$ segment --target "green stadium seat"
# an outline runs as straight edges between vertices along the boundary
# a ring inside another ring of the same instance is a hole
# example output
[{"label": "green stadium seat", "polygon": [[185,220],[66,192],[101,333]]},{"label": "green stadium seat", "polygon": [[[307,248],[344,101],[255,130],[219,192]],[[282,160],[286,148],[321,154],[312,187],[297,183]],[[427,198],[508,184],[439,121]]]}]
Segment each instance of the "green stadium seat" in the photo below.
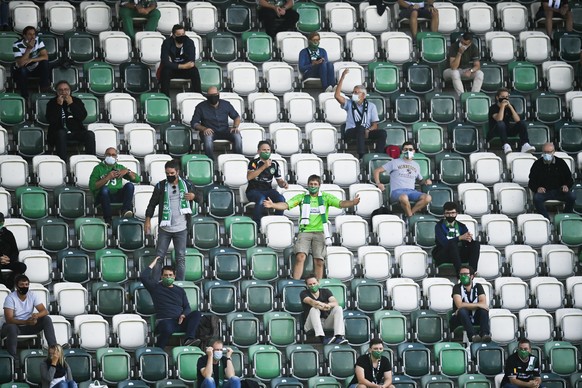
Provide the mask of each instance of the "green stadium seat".
[{"label": "green stadium seat", "polygon": [[41,248],[46,251],[55,252],[68,249],[69,247],[69,231],[68,224],[64,221],[58,218],[45,218],[36,222],[37,235]]},{"label": "green stadium seat", "polygon": [[455,387],[454,382],[450,379],[444,376],[440,375],[436,375],[426,375],[421,377],[421,386],[424,388],[451,388]]},{"label": "green stadium seat", "polygon": [[423,344],[434,344],[443,340],[444,333],[445,332],[443,318],[433,311],[427,310],[416,310],[411,313],[411,319],[415,340]]},{"label": "green stadium seat", "polygon": [[24,122],[27,116],[26,113],[26,103],[23,97],[15,93],[4,93],[0,95],[0,125],[12,126],[20,124]]},{"label": "green stadium seat", "polygon": [[205,202],[207,205],[207,213],[214,218],[226,218],[235,214],[236,209],[234,192],[228,187],[220,185],[209,185],[204,188],[204,194]]},{"label": "green stadium seat", "polygon": [[145,241],[144,227],[142,222],[134,218],[115,218],[113,222],[113,227],[114,233],[117,239],[117,247],[124,251],[132,251],[144,247]]},{"label": "green stadium seat", "polygon": [[229,241],[229,245],[236,249],[243,250],[257,246],[257,230],[255,222],[250,217],[242,216],[231,216],[226,218],[225,219],[225,230]]},{"label": "green stadium seat", "polygon": [[140,97],[141,108],[145,122],[146,122],[152,125],[157,125],[169,123],[173,117],[172,110],[171,101],[169,97],[162,93],[142,93]]},{"label": "green stadium seat", "polygon": [[[375,182],[374,181],[373,173],[376,168],[382,166],[392,159],[386,154],[368,153],[363,156],[362,165],[366,179],[371,182]],[[380,173],[380,180],[383,184],[389,183],[390,177],[386,172]]]},{"label": "green stadium seat", "polygon": [[360,311],[345,310],[343,314],[344,315],[345,333],[345,337],[349,342],[350,345],[360,345],[368,343],[371,337],[371,331],[370,318],[364,313]]},{"label": "green stadium seat", "polygon": [[13,357],[5,350],[0,350],[0,384],[5,385],[3,384],[9,383],[13,381],[15,376],[14,361]]},{"label": "green stadium seat", "polygon": [[148,93],[151,89],[151,73],[149,67],[143,63],[139,62],[126,62],[119,65],[122,88],[128,93],[135,94]]},{"label": "green stadium seat", "polygon": [[[209,34],[206,36],[207,42],[207,47],[209,48],[210,58],[217,63],[228,63],[237,60],[238,56],[237,40],[235,36],[227,32],[214,32]],[[203,91],[208,89],[202,88]]]},{"label": "green stadium seat", "polygon": [[53,193],[56,206],[56,211],[58,216],[67,220],[73,220],[85,217],[86,215],[86,196],[84,191],[80,188],[69,186],[61,186],[55,188]]},{"label": "green stadium seat", "polygon": [[27,124],[22,124],[17,126],[13,127],[12,131],[14,136],[18,153],[24,157],[31,157],[42,154],[46,151],[45,131],[41,127]]},{"label": "green stadium seat", "polygon": [[[262,63],[270,60],[273,58],[272,41],[270,36],[263,32],[253,31],[242,33],[242,41],[245,53],[248,60],[253,63]],[[305,5],[305,3],[296,3],[299,4]]]},{"label": "green stadium seat", "polygon": [[570,378],[570,383],[572,388],[581,388],[582,386],[582,373],[578,372],[576,373],[571,375]]},{"label": "green stadium seat", "polygon": [[401,86],[400,77],[400,72],[397,66],[387,62],[373,62],[368,64],[368,72],[370,76],[370,80],[373,90],[381,94],[390,94],[399,91]]},{"label": "green stadium seat", "polygon": [[187,383],[192,383],[197,381],[197,363],[199,358],[205,355],[205,353],[197,347],[177,346],[172,349],[172,360],[177,373],[177,377],[181,380]]},{"label": "green stadium seat", "polygon": [[91,278],[89,257],[85,252],[78,250],[65,249],[57,253],[57,261],[63,280],[69,282],[82,283],[80,284],[87,283]]},{"label": "green stadium seat", "polygon": [[320,375],[319,358],[319,352],[312,346],[308,344],[300,344],[296,345],[290,345],[285,348],[286,357],[289,367],[289,374],[295,378],[302,380],[309,379]]},{"label": "green stadium seat", "polygon": [[530,144],[540,150],[544,144],[550,141],[550,130],[548,126],[544,124],[535,122],[527,122],[527,130]]},{"label": "green stadium seat", "polygon": [[387,117],[387,112],[386,105],[384,97],[374,93],[369,93],[366,98],[368,102],[372,103],[376,106],[379,119],[379,123],[381,123],[385,121]]},{"label": "green stadium seat", "polygon": [[140,281],[135,281],[130,284],[130,294],[132,298],[134,311],[141,316],[145,317],[149,317],[155,314],[155,308],[150,293]]},{"label": "green stadium seat", "polygon": [[444,153],[437,156],[436,161],[439,174],[439,179],[444,183],[448,185],[455,185],[463,183],[467,180],[467,167],[465,158],[460,155],[452,153]]},{"label": "green stadium seat", "polygon": [[493,63],[486,62],[482,62],[480,70],[484,73],[483,83],[481,88],[481,92],[488,93],[496,93],[498,89],[504,87],[505,83],[504,78],[503,69],[500,65]]},{"label": "green stadium seat", "polygon": [[490,342],[492,343],[473,343],[470,348],[471,352],[471,357],[478,373],[487,376],[492,377],[504,371],[504,365],[505,357],[503,348],[496,343]]},{"label": "green stadium seat", "polygon": [[[205,277],[204,255],[195,248],[191,248],[187,247],[185,254],[185,281],[197,282],[201,280]],[[172,253],[172,262],[175,266],[176,253],[175,249]]]},{"label": "green stadium seat", "polygon": [[220,246],[220,235],[218,222],[208,217],[193,217],[192,222],[193,246],[198,249],[203,250],[208,250]]},{"label": "green stadium seat", "polygon": [[75,67],[70,67],[60,66],[58,67],[53,67],[52,72],[53,88],[56,88],[56,83],[62,80],[64,80],[68,82],[71,88],[71,91],[74,92],[78,91],[80,86],[79,83],[79,78],[78,69]]},{"label": "green stadium seat", "polygon": [[39,386],[42,380],[41,371],[40,373],[41,368],[40,365],[45,362],[47,356],[47,352],[42,349],[22,349],[19,355],[21,368],[24,372],[24,381],[30,385]]},{"label": "green stadium seat", "polygon": [[296,26],[298,31],[305,33],[309,33],[319,31],[321,28],[322,23],[322,19],[320,7],[315,4],[309,3],[299,2],[294,4],[293,8],[299,15],[299,20]]},{"label": "green stadium seat", "polygon": [[420,50],[421,59],[425,62],[435,64],[444,62],[447,58],[447,45],[445,37],[441,34],[437,32],[419,32],[416,37]]},{"label": "green stadium seat", "polygon": [[461,96],[461,105],[463,106],[465,118],[468,122],[476,124],[484,124],[488,122],[489,118],[488,114],[491,103],[489,97],[483,93],[464,92]]},{"label": "green stadium seat", "polygon": [[102,62],[90,62],[83,65],[84,73],[84,77],[86,81],[86,87],[89,92],[98,95],[102,95],[114,91],[116,86],[115,77],[115,72],[112,65]]},{"label": "green stadium seat", "polygon": [[36,123],[43,125],[48,126],[49,124],[46,117],[46,105],[50,99],[54,98],[54,94],[42,93],[34,93],[31,97],[32,104],[34,107],[34,118]]},{"label": "green stadium seat", "polygon": [[213,273],[213,277],[219,280],[232,281],[238,281],[242,276],[242,261],[241,254],[233,248],[227,247],[216,247],[209,250],[209,263]]},{"label": "green stadium seat", "polygon": [[431,203],[428,203],[427,210],[431,215],[439,217],[443,216],[444,212],[444,205],[445,203],[453,201],[454,195],[452,188],[446,184],[440,183],[434,183],[431,185],[424,185],[422,189],[425,193],[429,194],[432,198]]},{"label": "green stadium seat", "polygon": [[332,377],[343,380],[353,375],[354,371],[354,366],[356,362],[357,356],[356,352],[349,345],[324,345],[323,352],[329,374]]},{"label": "green stadium seat", "polygon": [[434,76],[432,68],[429,65],[410,62],[403,64],[403,70],[406,75],[408,90],[416,94],[422,94],[430,92],[434,89]]},{"label": "green stadium seat", "polygon": [[91,291],[93,302],[93,309],[96,314],[99,314],[105,317],[111,317],[115,315],[123,313],[125,310],[126,305],[125,300],[125,289],[117,283],[101,282],[93,282],[91,285]]},{"label": "green stadium seat", "polygon": [[538,89],[539,79],[537,67],[533,63],[516,61],[508,64],[508,71],[512,89],[524,93],[529,93]]},{"label": "green stadium seat", "polygon": [[545,357],[548,362],[548,368],[550,372],[562,376],[569,376],[578,371],[578,352],[577,348],[570,343],[565,341],[551,341],[545,343],[543,348]]},{"label": "green stadium seat", "polygon": [[562,119],[563,114],[562,109],[561,98],[557,95],[554,94],[541,92],[531,97],[534,105],[534,111],[536,120],[548,124],[555,123]]},{"label": "green stadium seat", "polygon": [[480,149],[480,145],[479,134],[478,129],[474,126],[470,124],[462,124],[453,124],[451,136],[452,136],[452,147],[454,151],[460,154],[467,155],[476,152]]},{"label": "green stadium seat", "polygon": [[415,382],[410,377],[403,375],[393,375],[393,379],[392,381],[394,386],[398,388],[416,388],[417,386]]},{"label": "green stadium seat", "polygon": [[189,301],[190,307],[192,311],[201,311],[200,305],[201,305],[202,298],[200,294],[200,289],[197,285],[190,281],[175,281],[174,285],[175,284],[183,288]]},{"label": "green stadium seat", "polygon": [[247,5],[243,4],[234,4],[225,9],[225,26],[226,30],[230,32],[235,34],[239,34],[250,30],[252,26],[251,15],[251,11]]},{"label": "green stadium seat", "polygon": [[559,149],[565,152],[572,153],[577,153],[582,151],[582,126],[572,123],[564,123],[559,130]]},{"label": "green stadium seat", "polygon": [[75,31],[70,31],[65,33],[64,38],[68,58],[75,63],[86,63],[94,61],[96,52],[94,39],[92,35],[88,33]]},{"label": "green stadium seat", "polygon": [[20,215],[23,219],[34,221],[46,218],[49,214],[48,193],[42,188],[31,186],[24,186],[16,189],[16,197]]},{"label": "green stadium seat", "polygon": [[429,122],[419,122],[412,125],[412,134],[417,146],[417,150],[422,153],[428,155],[434,155],[443,151],[444,147],[444,136],[443,129],[437,124]]},{"label": "green stadium seat", "polygon": [[435,217],[428,215],[418,214],[409,217],[409,228],[412,232],[413,238],[415,244],[424,248],[431,248],[436,245],[435,238],[435,226],[438,221]]},{"label": "green stadium seat", "polygon": [[439,371],[442,375],[450,377],[457,377],[467,372],[467,368],[468,364],[466,351],[461,344],[453,342],[439,342],[434,345],[434,353],[435,363],[438,365]]},{"label": "green stadium seat", "polygon": [[404,343],[400,343],[397,348],[398,356],[402,366],[402,372],[406,375],[413,378],[419,378],[430,373],[430,352],[423,344],[417,343],[406,342]]},{"label": "green stadium seat", "polygon": [[268,282],[259,280],[241,280],[241,292],[245,305],[245,310],[258,315],[272,311],[274,307],[274,300],[273,287]]},{"label": "green stadium seat", "polygon": [[355,278],[351,280],[351,295],[353,302],[353,307],[365,313],[373,313],[381,309],[385,306],[384,297],[384,292],[382,284],[372,279]]},{"label": "green stadium seat", "polygon": [[228,341],[238,347],[244,348],[248,348],[249,346],[258,344],[261,338],[259,333],[260,329],[259,321],[251,312],[234,312],[227,314],[226,319],[227,327],[229,332]]},{"label": "green stadium seat", "polygon": [[453,122],[457,119],[457,109],[455,96],[452,94],[437,92],[433,92],[425,94],[425,102],[428,108],[429,116],[430,120],[439,124],[447,124]]},{"label": "green stadium seat", "polygon": [[105,249],[101,249],[95,252],[95,265],[100,275],[100,279],[105,282],[115,282],[120,283],[126,281],[128,278],[128,260],[127,256],[122,250],[106,248]]},{"label": "green stadium seat", "polygon": [[188,386],[184,381],[176,379],[166,379],[168,380],[157,381],[155,384],[155,388],[188,388]]},{"label": "green stadium seat", "polygon": [[491,382],[487,378],[487,377],[481,374],[464,374],[458,377],[458,383],[460,388],[491,388]]},{"label": "green stadium seat", "polygon": [[559,241],[563,244],[570,246],[578,246],[582,245],[582,216],[575,214],[563,213],[565,214],[556,214],[554,217],[554,224]]},{"label": "green stadium seat", "polygon": [[329,376],[316,376],[308,379],[308,388],[340,388],[344,386],[333,377]]},{"label": "green stadium seat", "polygon": [[247,249],[246,254],[246,260],[248,273],[251,278],[259,280],[273,281],[278,278],[279,270],[278,257],[276,252],[270,248],[257,246]]},{"label": "green stadium seat", "polygon": [[320,280],[320,287],[329,289],[333,295],[336,299],[339,305],[342,309],[346,308],[347,295],[346,286],[338,279],[329,278],[325,278]]},{"label": "green stadium seat", "polygon": [[423,178],[423,179],[432,178],[432,174],[433,172],[431,158],[430,160],[427,156],[417,152],[417,153],[414,154],[414,159],[419,165],[421,169],[420,173]]},{"label": "green stadium seat", "polygon": [[217,280],[207,280],[204,284],[204,290],[208,304],[208,309],[215,314],[220,315],[225,315],[234,311],[237,310],[238,299],[237,290],[235,286],[229,282]]},{"label": "green stadium seat", "polygon": [[188,155],[183,155],[181,159],[182,169],[186,174],[186,178],[190,180],[195,186],[206,186],[212,184],[214,180],[214,176],[213,161],[205,155],[197,154],[186,154]]},{"label": "green stadium seat", "polygon": [[168,123],[168,124],[160,126],[160,136],[164,144],[165,151],[172,156],[182,156],[188,154],[192,149],[192,129],[180,123]]},{"label": "green stadium seat", "polygon": [[303,383],[299,380],[297,378],[291,377],[279,377],[274,379],[273,380],[272,378],[270,387],[273,388],[303,388]]},{"label": "green stadium seat", "polygon": [[249,365],[251,369],[251,375],[261,380],[269,380],[281,376],[282,372],[282,361],[281,352],[277,350],[274,346],[266,345],[254,345],[249,348],[248,354],[249,360]]},{"label": "green stadium seat", "polygon": [[95,123],[99,121],[101,117],[99,99],[95,96],[91,94],[87,93],[76,93],[74,96],[82,100],[83,103],[87,112],[87,116],[83,122],[84,125]]},{"label": "green stadium seat", "polygon": [[394,310],[379,310],[374,313],[374,318],[375,328],[383,342],[389,345],[396,345],[404,342],[409,338],[406,317],[399,312]]},{"label": "green stadium seat", "polygon": [[303,309],[302,304],[300,297],[301,292],[306,289],[305,282],[300,280],[288,279],[280,279],[277,283],[277,292],[281,300],[283,310],[292,314],[297,314],[302,313]]},{"label": "green stadium seat", "polygon": [[542,384],[540,384],[544,387],[549,388],[566,388],[566,380],[554,373],[541,373]]},{"label": "green stadium seat", "polygon": [[395,145],[399,147],[403,144],[403,142],[407,140],[407,128],[403,125],[398,123],[392,122],[384,123],[380,124],[380,128],[384,130],[387,134],[386,144],[391,145]]},{"label": "green stadium seat", "polygon": [[244,356],[243,352],[236,347],[234,346],[229,346],[233,351],[231,357],[235,372],[235,375],[242,378],[244,375],[245,366],[244,361]]},{"label": "green stadium seat", "polygon": [[13,46],[14,42],[21,38],[17,33],[10,31],[11,32],[4,31],[0,33],[0,63],[7,64],[11,64],[15,62],[13,51]]},{"label": "green stadium seat", "polygon": [[279,347],[285,346],[289,346],[295,343],[297,339],[296,330],[296,322],[294,317],[290,313],[282,311],[273,311],[263,314],[263,326],[265,329],[266,341],[272,345]]},{"label": "green stadium seat", "polygon": [[563,61],[570,63],[577,63],[580,61],[580,57],[582,46],[582,38],[579,33],[560,31],[554,31],[553,41],[557,42],[559,58]]},{"label": "green stadium seat", "polygon": [[93,357],[87,352],[83,349],[79,348],[73,349],[65,349],[64,354],[65,360],[71,369],[72,375],[74,381],[87,381],[93,379]]},{"label": "green stadium seat", "polygon": [[401,94],[395,93],[391,96],[392,105],[394,108],[394,119],[398,122],[405,125],[410,125],[421,120],[422,119],[421,102],[419,97],[415,95],[400,93]]},{"label": "green stadium seat", "polygon": [[141,380],[126,380],[122,381],[117,384],[117,388],[149,388],[149,385],[145,382]]}]

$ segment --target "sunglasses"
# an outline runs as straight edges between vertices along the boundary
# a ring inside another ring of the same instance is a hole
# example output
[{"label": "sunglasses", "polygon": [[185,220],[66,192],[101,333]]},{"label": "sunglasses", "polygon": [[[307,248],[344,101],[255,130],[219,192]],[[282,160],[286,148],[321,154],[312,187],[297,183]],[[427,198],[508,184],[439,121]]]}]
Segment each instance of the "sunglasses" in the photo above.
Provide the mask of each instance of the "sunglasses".
[{"label": "sunglasses", "polygon": [[173,192],[171,193],[176,194],[177,190],[177,186],[172,186],[173,190]]}]

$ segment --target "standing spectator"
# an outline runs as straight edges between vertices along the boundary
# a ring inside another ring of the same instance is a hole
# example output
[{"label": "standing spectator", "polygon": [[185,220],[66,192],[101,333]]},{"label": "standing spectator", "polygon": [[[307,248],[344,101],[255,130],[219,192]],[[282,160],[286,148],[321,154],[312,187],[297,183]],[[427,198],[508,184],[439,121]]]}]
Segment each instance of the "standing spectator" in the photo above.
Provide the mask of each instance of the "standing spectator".
[{"label": "standing spectator", "polygon": [[191,182],[180,177],[179,165],[174,159],[165,163],[166,179],[159,182],[154,186],[154,190],[147,207],[144,228],[146,234],[151,232],[151,222],[156,206],[159,206],[158,218],[159,222],[156,256],[161,258],[154,270],[154,278],[159,279],[161,270],[161,262],[165,259],[170,242],[173,242],[176,259],[176,279],[181,281],[185,280],[185,255],[188,236],[188,227],[192,212],[191,203],[195,198],[194,189]]},{"label": "standing spectator", "polygon": [[294,0],[258,0],[259,9],[258,10],[258,17],[264,27],[266,32],[271,38],[275,39],[278,32],[289,31],[296,31],[296,24],[299,19],[299,15],[294,9],[293,11]]},{"label": "standing spectator", "polygon": [[197,364],[197,388],[214,388],[218,387],[229,388],[241,388],[241,379],[235,375],[234,367],[231,356],[233,352],[232,348],[225,348],[222,339],[215,338],[211,340],[209,347],[205,349],[206,355],[199,358]]},{"label": "standing spectator", "polygon": [[17,347],[18,335],[25,335],[36,334],[43,331],[49,346],[56,345],[56,339],[53,324],[50,318],[48,317],[49,313],[38,295],[29,291],[30,284],[29,279],[26,275],[17,275],[14,280],[17,288],[7,296],[4,302],[4,314],[5,322],[2,328],[2,337],[5,337],[6,348],[13,357],[17,357]]},{"label": "standing spectator", "polygon": [[161,62],[158,71],[159,73],[160,91],[170,97],[170,85],[171,79],[178,78],[190,79],[190,91],[201,93],[201,84],[200,75],[195,63],[196,59],[196,50],[194,41],[186,35],[184,26],[178,24],[173,26],[172,31],[172,36],[166,38],[161,47]]},{"label": "standing spectator", "polygon": [[536,356],[531,353],[531,344],[529,340],[525,338],[519,339],[517,350],[507,358],[505,365],[505,374],[501,383],[501,388],[509,388],[528,387],[543,388],[542,381],[540,375],[539,362]]},{"label": "standing spectator", "polygon": [[565,202],[564,213],[572,213],[576,197],[575,193],[571,189],[573,182],[572,174],[569,167],[564,160],[555,155],[555,149],[553,143],[547,142],[542,147],[542,157],[534,162],[530,170],[528,186],[533,193],[533,200],[536,211],[549,220],[549,215],[543,203],[548,200],[559,200]]},{"label": "standing spectator", "polygon": [[87,116],[87,112],[82,100],[71,95],[71,87],[69,83],[63,80],[56,84],[57,96],[48,101],[46,109],[46,116],[49,123],[48,132],[48,143],[55,146],[57,154],[62,160],[67,161],[67,141],[71,140],[80,142],[84,144],[86,154],[95,155],[95,135],[93,131],[88,131],[84,126],[83,121]]},{"label": "standing spectator", "polygon": [[[469,266],[461,266],[459,273],[458,271],[460,281],[453,288],[453,313],[450,319],[450,328],[453,329],[460,325],[462,325],[468,337],[471,342],[490,342],[491,338],[488,312],[489,307],[486,295],[482,285],[474,282],[474,269]],[[475,334],[475,329],[473,325],[480,325],[480,334]]]},{"label": "standing spectator", "polygon": [[112,219],[112,214],[111,203],[122,201],[122,206],[120,214],[125,218],[132,217],[134,186],[131,184],[123,184],[123,178],[133,183],[138,183],[142,180],[139,175],[122,165],[117,163],[117,150],[110,146],[105,152],[105,156],[104,161],[95,166],[91,174],[89,182],[89,188],[93,195],[96,204],[101,204],[105,222],[111,225]]},{"label": "standing spectator", "polygon": [[324,260],[327,254],[326,247],[332,243],[330,225],[328,219],[328,210],[330,206],[338,208],[346,208],[355,206],[361,201],[358,195],[352,200],[342,200],[330,194],[320,191],[321,179],[318,175],[311,175],[308,179],[308,194],[299,194],[285,202],[274,203],[270,198],[266,198],[263,203],[264,207],[282,211],[293,208],[301,204],[301,211],[299,231],[294,249],[296,255],[296,259],[292,275],[294,279],[300,279],[303,273],[304,263],[310,250],[311,250],[314,261],[314,269],[316,278],[319,279],[323,278],[324,266]]},{"label": "standing spectator", "polygon": [[9,16],[9,8],[8,1],[6,0],[0,0],[0,29],[3,31],[10,31]]},{"label": "standing spectator", "polygon": [[[205,153],[210,159],[214,159],[213,148],[213,140],[229,140],[233,145],[233,153],[242,154],[242,139],[239,129],[240,121],[240,116],[230,102],[221,99],[217,88],[213,86],[208,89],[207,96],[207,101],[198,104],[195,109],[191,122],[191,127],[200,132],[204,142]],[[229,128],[228,118],[230,117],[233,121],[233,126]]]},{"label": "standing spectator", "polygon": [[320,36],[318,32],[312,32],[308,38],[308,46],[300,51],[299,56],[299,62],[298,67],[304,79],[311,78],[317,78],[321,79],[322,86],[325,92],[331,92],[336,83],[333,64],[328,59],[327,51],[323,48],[319,47],[320,40]]},{"label": "standing spectator", "polygon": [[196,346],[200,344],[200,339],[196,339],[196,332],[200,322],[201,314],[199,311],[192,311],[186,293],[184,289],[174,284],[175,278],[175,269],[170,266],[166,266],[162,267],[161,281],[157,278],[153,278],[153,269],[161,258],[157,257],[142,272],[140,279],[146,288],[150,293],[153,301],[156,313],[156,318],[155,333],[157,336],[156,347],[165,348],[169,341],[170,336],[176,332],[185,332],[184,346]]},{"label": "standing spectator", "polygon": [[571,32],[573,31],[573,16],[567,0],[542,0],[539,8],[535,16],[535,20],[545,18],[545,24],[547,35],[553,40],[553,17],[565,19],[566,31]]},{"label": "standing spectator", "polygon": [[[487,141],[496,136],[500,137],[503,144],[503,150],[505,154],[511,153],[512,149],[508,142],[508,136],[512,136],[519,135],[521,145],[521,152],[527,152],[531,153],[535,152],[535,147],[530,145],[526,125],[521,119],[509,101],[509,90],[505,88],[500,88],[496,94],[496,103],[489,108],[489,131],[487,137]],[[509,122],[513,119],[513,125]]]},{"label": "standing spectator", "polygon": [[38,37],[35,27],[28,26],[23,29],[22,35],[22,39],[17,41],[13,45],[13,52],[15,60],[15,64],[12,70],[12,75],[16,82],[20,91],[21,97],[28,98],[28,81],[29,77],[38,77],[40,83],[41,91],[46,92],[50,91],[50,70],[48,57],[48,53],[42,40]]},{"label": "standing spectator", "polygon": [[[248,185],[246,192],[248,200],[255,203],[253,215],[253,219],[259,228],[260,226],[264,208],[263,203],[266,198],[270,198],[274,202],[285,202],[285,198],[276,190],[272,188],[272,180],[276,179],[278,186],[287,190],[289,184],[282,178],[280,167],[277,161],[271,159],[271,147],[270,142],[262,140],[258,144],[257,155],[249,162],[247,175]],[[276,210],[274,215],[283,215],[283,210]]]},{"label": "standing spectator", "polygon": [[122,21],[124,31],[132,40],[135,40],[134,22],[133,18],[146,18],[147,20],[144,29],[146,31],[155,31],[158,25],[158,22],[161,16],[160,12],[157,8],[157,2],[154,0],[120,0],[119,16]]},{"label": "standing spectator", "polygon": [[[314,330],[315,334],[323,344],[344,344],[349,341],[345,338],[345,328],[342,309],[339,305],[337,300],[329,289],[321,288],[315,274],[310,274],[305,280],[307,289],[300,292],[300,298],[302,302],[304,327],[305,331]],[[333,329],[334,337],[325,337],[324,329]]]},{"label": "standing spectator", "polygon": [[365,86],[361,85],[354,86],[353,93],[349,99],[342,97],[341,90],[345,76],[350,72],[347,67],[340,77],[334,96],[347,113],[345,128],[345,139],[356,139],[357,143],[357,151],[360,159],[362,159],[367,150],[365,145],[366,139],[375,141],[376,145],[375,152],[380,153],[384,152],[386,145],[387,132],[378,129],[379,118],[375,104],[371,103],[366,99],[367,93]]},{"label": "standing spectator", "polygon": [[443,73],[443,78],[446,82],[452,80],[453,88],[459,97],[464,91],[463,80],[473,80],[471,92],[480,92],[485,74],[480,69],[480,59],[479,50],[473,41],[473,34],[469,32],[465,32],[460,36],[458,40],[452,43],[449,49],[449,68],[445,69]]},{"label": "standing spectator", "polygon": [[41,388],[77,388],[77,384],[73,379],[71,367],[65,362],[63,348],[58,344],[49,346],[46,361],[40,364],[41,382]]},{"label": "standing spectator", "polygon": [[389,360],[382,355],[384,348],[382,340],[378,338],[374,338],[370,340],[368,352],[357,358],[355,369],[355,375],[348,388],[395,388],[392,384],[392,366]]},{"label": "standing spectator", "polygon": [[0,281],[10,290],[12,290],[14,286],[14,277],[17,275],[24,274],[27,268],[26,264],[21,262],[18,260],[19,252],[17,244],[13,233],[4,226],[5,219],[3,213],[0,213],[0,268],[3,270],[9,270],[12,272],[5,276],[0,276]]},{"label": "standing spectator", "polygon": [[400,8],[400,12],[399,19],[409,18],[410,27],[413,41],[416,41],[416,39],[418,28],[418,17],[432,20],[431,21],[430,26],[432,32],[438,32],[439,16],[438,10],[433,5],[435,0],[398,0],[398,4]]}]

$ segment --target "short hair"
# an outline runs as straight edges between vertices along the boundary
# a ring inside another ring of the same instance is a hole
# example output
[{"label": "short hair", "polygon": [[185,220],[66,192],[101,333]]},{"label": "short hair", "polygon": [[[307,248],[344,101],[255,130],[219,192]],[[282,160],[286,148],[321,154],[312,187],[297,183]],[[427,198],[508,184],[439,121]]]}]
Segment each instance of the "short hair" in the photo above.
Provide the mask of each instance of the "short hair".
[{"label": "short hair", "polygon": [[518,346],[522,344],[526,344],[531,347],[531,341],[528,339],[524,337],[521,337],[518,341]]},{"label": "short hair", "polygon": [[266,140],[262,140],[258,142],[257,149],[261,148],[262,145],[268,145],[272,150],[272,146],[270,141]]},{"label": "short hair", "polygon": [[308,37],[308,40],[311,40],[316,37],[320,37],[320,34],[319,33],[315,31],[315,32],[310,33]]},{"label": "short hair", "polygon": [[382,339],[375,337],[370,340],[369,345],[371,347],[378,344],[382,344],[383,346],[383,342]]},{"label": "short hair", "polygon": [[321,177],[315,174],[313,174],[309,176],[307,181],[308,183],[312,181],[317,181],[321,186]]},{"label": "short hair", "polygon": [[405,146],[410,145],[408,146],[413,146],[414,149],[414,145],[413,143],[409,141],[405,141],[402,145],[401,148],[402,150]]},{"label": "short hair", "polygon": [[458,208],[456,202],[449,201],[449,202],[444,203],[443,208],[444,211],[449,211],[458,210]]},{"label": "short hair", "polygon": [[509,94],[509,89],[508,89],[504,87],[500,88],[499,88],[496,93],[496,97],[499,97],[500,94],[504,92],[508,92]]},{"label": "short hair", "polygon": [[473,41],[473,34],[474,33],[466,31],[468,32],[464,32],[461,36],[463,40],[469,40]]},{"label": "short hair", "polygon": [[209,346],[213,347],[215,343],[219,342],[223,344],[224,344],[224,342],[221,338],[217,337],[212,337],[208,342]]},{"label": "short hair", "polygon": [[307,285],[307,280],[313,278],[317,279],[317,276],[313,273],[309,273],[305,279],[306,280],[304,280]]},{"label": "short hair", "polygon": [[173,159],[168,161],[167,161],[164,166],[165,169],[171,168],[176,170],[179,171],[180,169],[180,165],[177,160]]},{"label": "short hair", "polygon": [[25,275],[23,274],[19,274],[15,276],[14,280],[14,284],[17,285],[18,285],[19,282],[26,282],[26,281],[30,282],[29,278]]},{"label": "short hair", "polygon": [[58,81],[55,85],[55,89],[57,89],[60,85],[65,84],[70,88],[71,88],[71,87],[70,83],[66,80],[62,80]]},{"label": "short hair", "polygon": [[172,35],[175,34],[176,31],[179,30],[185,29],[185,27],[183,25],[179,24],[175,24],[172,28]]},{"label": "short hair", "polygon": [[462,265],[460,268],[459,272],[463,269],[468,269],[470,274],[470,275],[474,275],[475,274],[475,270],[471,267],[473,266],[467,265]]},{"label": "short hair", "polygon": [[23,36],[27,34],[28,31],[33,30],[36,32],[36,28],[33,26],[28,26],[23,29],[22,34]]},{"label": "short hair", "polygon": [[367,90],[365,86],[363,85],[357,85],[353,87],[356,88],[360,90],[360,92],[362,92],[367,95]]},{"label": "short hair", "polygon": [[176,271],[174,267],[170,265],[166,265],[162,267],[162,275],[164,271],[171,271],[174,275],[176,272]]},{"label": "short hair", "polygon": [[3,223],[5,221],[5,217],[3,213],[1,211],[0,214],[0,223]]}]

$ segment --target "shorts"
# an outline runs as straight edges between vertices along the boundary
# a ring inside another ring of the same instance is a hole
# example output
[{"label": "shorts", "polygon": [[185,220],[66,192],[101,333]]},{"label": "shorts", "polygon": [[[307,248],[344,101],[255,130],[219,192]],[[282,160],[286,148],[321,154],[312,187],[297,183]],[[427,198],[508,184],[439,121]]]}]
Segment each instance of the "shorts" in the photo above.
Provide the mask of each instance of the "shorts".
[{"label": "shorts", "polygon": [[413,189],[396,189],[390,193],[390,200],[391,202],[395,202],[399,201],[399,197],[403,194],[407,194],[409,201],[416,202],[425,194],[423,193]]},{"label": "shorts", "polygon": [[[432,17],[431,13],[428,8],[424,7],[418,9],[418,15],[416,15],[420,18],[431,19]],[[412,8],[404,8],[400,10],[399,18],[401,19],[410,18],[410,16],[413,10]]]},{"label": "shorts", "polygon": [[323,232],[300,232],[297,237],[297,239],[294,248],[295,254],[302,253],[309,254],[310,250],[314,259],[323,259],[326,257],[326,253],[325,236]]}]

